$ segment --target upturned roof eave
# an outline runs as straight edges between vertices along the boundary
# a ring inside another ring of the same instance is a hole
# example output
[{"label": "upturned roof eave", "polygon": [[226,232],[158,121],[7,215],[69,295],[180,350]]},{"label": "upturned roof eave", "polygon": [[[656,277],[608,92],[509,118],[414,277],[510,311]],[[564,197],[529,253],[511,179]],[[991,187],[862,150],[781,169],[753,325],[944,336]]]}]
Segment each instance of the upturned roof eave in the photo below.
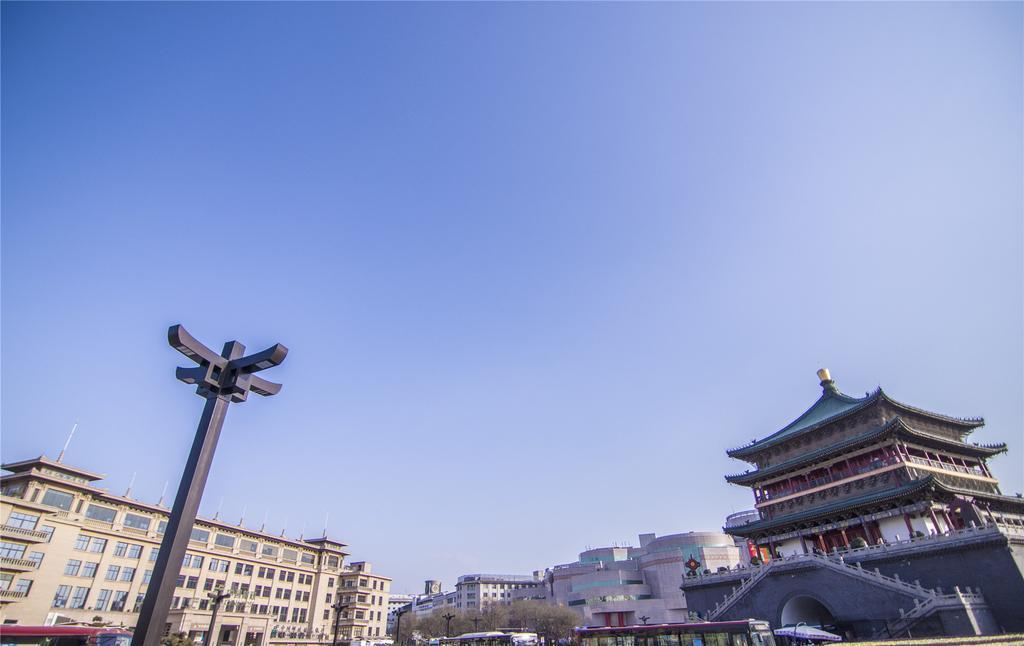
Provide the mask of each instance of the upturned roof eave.
[{"label": "upturned roof eave", "polygon": [[797,523],[807,522],[833,514],[840,513],[861,505],[877,503],[913,494],[936,485],[934,477],[930,475],[926,477],[893,490],[880,492],[875,495],[860,496],[846,501],[841,501],[815,509],[808,510],[776,519],[757,521],[733,527],[723,528],[724,532],[731,535],[744,536]]}]

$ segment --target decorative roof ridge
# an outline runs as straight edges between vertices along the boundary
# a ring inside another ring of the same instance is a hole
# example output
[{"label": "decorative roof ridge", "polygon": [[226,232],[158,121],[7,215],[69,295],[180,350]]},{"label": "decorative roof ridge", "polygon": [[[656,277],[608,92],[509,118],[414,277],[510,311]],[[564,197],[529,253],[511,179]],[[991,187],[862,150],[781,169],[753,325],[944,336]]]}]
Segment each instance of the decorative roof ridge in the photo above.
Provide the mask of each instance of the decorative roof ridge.
[{"label": "decorative roof ridge", "polygon": [[1013,495],[997,494],[956,487],[944,483],[936,479],[934,486],[936,488],[952,494],[986,498],[1017,504],[1024,505],[1024,499],[1018,495]]},{"label": "decorative roof ridge", "polygon": [[929,417],[967,427],[971,430],[984,425],[984,417],[963,418],[937,413],[903,403],[892,398],[879,387],[877,393],[887,402],[899,408]]},{"label": "decorative roof ridge", "polygon": [[846,403],[856,404],[854,407],[821,420],[801,430],[799,436],[864,409],[876,401],[883,394],[880,387],[872,393],[868,393],[862,398],[856,398],[836,391],[832,392],[826,391],[806,410],[794,420],[781,429],[760,440],[755,439],[743,446],[727,450],[727,454],[731,457],[740,457],[744,455],[749,455],[751,449],[757,446],[765,447],[773,445],[782,440],[782,434],[789,430],[823,401],[827,399],[839,399]]}]

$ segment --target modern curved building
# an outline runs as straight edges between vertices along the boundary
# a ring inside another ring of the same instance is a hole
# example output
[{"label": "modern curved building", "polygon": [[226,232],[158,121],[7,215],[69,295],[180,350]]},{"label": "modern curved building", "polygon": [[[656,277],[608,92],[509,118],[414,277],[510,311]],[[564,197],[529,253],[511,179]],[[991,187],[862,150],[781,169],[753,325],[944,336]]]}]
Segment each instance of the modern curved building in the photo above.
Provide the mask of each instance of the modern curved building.
[{"label": "modern curved building", "polygon": [[580,613],[586,626],[618,626],[647,623],[662,623],[686,620],[689,615],[679,585],[682,576],[694,566],[698,570],[735,567],[740,561],[740,552],[731,536],[718,532],[689,532],[658,537],[654,534],[640,535],[640,547],[603,547],[583,551],[576,562],[555,566],[546,573],[544,588],[529,591],[533,598],[541,598],[549,603],[566,606]]}]

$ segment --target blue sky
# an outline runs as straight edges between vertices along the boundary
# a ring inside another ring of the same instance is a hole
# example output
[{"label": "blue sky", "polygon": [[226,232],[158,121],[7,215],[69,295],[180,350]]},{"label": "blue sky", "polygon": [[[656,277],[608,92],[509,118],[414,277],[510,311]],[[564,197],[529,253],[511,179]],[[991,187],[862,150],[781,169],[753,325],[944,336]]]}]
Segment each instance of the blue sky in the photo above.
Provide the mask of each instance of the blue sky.
[{"label": "blue sky", "polygon": [[1024,490],[1022,183],[1022,7],[1021,3],[489,4],[3,3],[2,8],[2,453],[5,461],[58,452],[74,420],[81,423],[66,460],[107,474],[107,486],[120,493],[136,471],[135,496],[155,502],[165,481],[176,482],[203,402],[172,377],[182,358],[165,345],[166,326],[179,321],[211,346],[236,338],[254,350],[281,341],[292,353],[269,376],[285,383],[281,395],[231,407],[202,510],[257,526],[318,535],[329,512],[330,531],[407,591],[468,572],[524,572],[572,559],[585,546],[635,541],[637,533],[712,529],[753,500],[721,477],[744,469],[724,450],[776,430],[802,412],[820,393],[814,370],[828,365],[842,390],[855,395],[882,385],[896,399],[945,413],[987,418],[974,440],[1011,444],[992,465],[1006,493]]}]

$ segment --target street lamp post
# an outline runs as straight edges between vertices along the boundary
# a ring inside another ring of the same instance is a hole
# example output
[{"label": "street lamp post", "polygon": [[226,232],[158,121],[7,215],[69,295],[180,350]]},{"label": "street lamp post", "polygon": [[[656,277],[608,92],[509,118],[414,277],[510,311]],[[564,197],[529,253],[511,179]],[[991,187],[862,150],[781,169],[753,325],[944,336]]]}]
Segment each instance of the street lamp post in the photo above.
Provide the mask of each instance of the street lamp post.
[{"label": "street lamp post", "polygon": [[450,626],[451,622],[455,615],[451,613],[447,613],[441,616],[446,620],[446,637],[450,637]]},{"label": "street lamp post", "polygon": [[284,345],[277,344],[261,352],[244,357],[245,346],[236,341],[226,342],[220,355],[192,337],[180,324],[168,329],[168,344],[199,365],[192,368],[176,368],[176,378],[186,383],[197,385],[196,391],[206,402],[176,496],[154,568],[152,579],[142,605],[131,646],[158,646],[160,641],[173,595],[178,571],[182,563],[229,404],[244,402],[250,391],[266,397],[277,394],[282,386],[257,377],[254,373],[281,364],[289,351]]},{"label": "street lamp post", "polygon": [[473,617],[472,621],[474,625],[474,631],[477,632],[479,628],[479,624],[481,620],[482,619],[478,616],[474,616],[476,617]]},{"label": "street lamp post", "polygon": [[400,634],[401,618],[404,613],[403,609],[404,608],[400,607],[396,609],[396,622],[395,633],[394,637],[393,646],[401,646],[400,638]]},{"label": "street lamp post", "polygon": [[332,646],[335,646],[338,642],[338,635],[342,609],[348,608],[349,604],[343,603],[340,599],[331,606],[335,611],[334,635],[333,638]]},{"label": "street lamp post", "polygon": [[215,646],[215,640],[214,635],[216,619],[220,603],[225,599],[230,597],[230,593],[219,588],[207,594],[211,601],[211,607],[212,611],[211,618],[205,642],[205,646]]}]

